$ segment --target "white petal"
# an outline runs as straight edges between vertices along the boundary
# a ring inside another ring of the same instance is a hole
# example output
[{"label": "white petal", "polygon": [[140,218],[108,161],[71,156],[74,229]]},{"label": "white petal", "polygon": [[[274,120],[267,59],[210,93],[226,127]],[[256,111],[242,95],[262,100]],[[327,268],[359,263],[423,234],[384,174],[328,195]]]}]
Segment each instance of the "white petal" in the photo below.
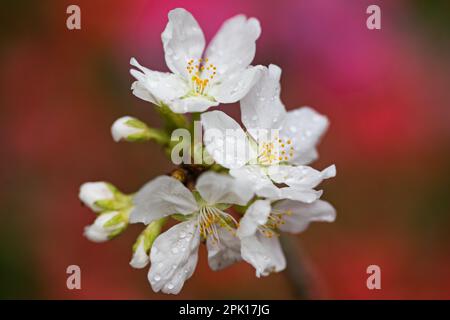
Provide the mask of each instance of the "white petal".
[{"label": "white petal", "polygon": [[95,212],[99,212],[103,210],[99,207],[94,204],[100,200],[111,200],[114,198],[114,194],[106,182],[87,182],[80,186],[79,194],[79,198],[84,204],[90,208]]},{"label": "white petal", "polygon": [[233,168],[229,170],[230,175],[234,177],[239,180],[241,180],[251,187],[251,188],[256,194],[260,196],[265,196],[260,194],[262,192],[268,194],[268,198],[278,189],[272,182],[265,171],[264,168],[258,165],[246,165],[239,168]]},{"label": "white petal", "polygon": [[280,183],[285,183],[290,186],[300,187],[305,188],[314,188],[320,184],[324,179],[333,178],[336,174],[336,169],[334,164],[321,171],[316,170],[308,166],[279,166],[283,169],[276,175],[269,173],[271,177],[275,182]]},{"label": "white petal", "polygon": [[208,264],[212,270],[217,271],[225,268],[241,260],[240,247],[240,240],[227,229],[222,227],[218,227],[217,230],[219,238],[219,243],[210,236],[209,235],[207,239],[208,259]]},{"label": "white petal", "polygon": [[[280,199],[289,199],[303,202],[307,203],[311,203],[315,201],[320,198],[322,194],[322,190],[307,189],[307,188],[292,186],[293,187],[283,187],[278,189],[278,195],[269,197],[273,200]],[[262,196],[264,195],[259,195]]]},{"label": "white petal", "polygon": [[105,227],[104,225],[109,221],[121,213],[117,211],[110,212],[104,213],[98,216],[93,224],[88,226],[84,230],[84,234],[90,241],[97,242],[104,242],[110,239],[110,235],[119,229],[123,228],[126,224],[124,222],[120,222],[112,226]]},{"label": "white petal", "polygon": [[143,268],[148,265],[149,261],[149,256],[144,247],[144,240],[141,240],[141,241],[133,254],[132,259],[129,264],[134,268],[139,269]]},{"label": "white petal", "polygon": [[253,193],[249,185],[230,176],[209,171],[209,172],[204,173],[197,179],[196,188],[201,196],[208,204],[212,205],[221,203],[222,204],[231,204],[246,205],[253,196]]},{"label": "white petal", "polygon": [[226,75],[235,73],[237,71],[245,69],[252,61],[254,57],[256,48],[255,42],[259,38],[261,31],[260,25],[258,20],[254,18],[247,19],[244,15],[237,15],[224,22],[224,23],[207,48],[205,56],[209,59],[210,63],[214,64],[217,68],[217,81],[220,81]]},{"label": "white petal", "polygon": [[259,226],[261,226],[267,223],[267,220],[271,212],[271,206],[270,201],[266,200],[257,200],[247,209],[244,215],[241,219],[239,223],[239,227],[237,233],[238,237],[241,238],[245,237],[252,236],[257,232]]},{"label": "white petal", "polygon": [[327,128],[329,123],[327,118],[308,107],[302,107],[287,113],[281,134],[284,137],[292,138],[295,153],[294,154],[294,158],[290,163],[297,164],[307,164],[316,159],[317,155],[316,146]]},{"label": "white petal", "polygon": [[183,286],[184,282],[191,277],[196,267],[198,256],[198,249],[200,242],[200,235],[197,229],[196,220],[189,220],[184,222],[179,223],[157,237],[152,247],[150,255],[151,265],[148,275],[148,279],[152,287],[155,292],[161,291],[165,293],[178,294]]},{"label": "white petal", "polygon": [[283,216],[285,223],[280,226],[279,229],[285,232],[298,233],[304,231],[312,221],[333,222],[336,217],[336,212],[332,205],[325,201],[318,200],[310,204],[306,204],[301,202],[289,200],[284,200],[274,204],[273,209],[278,212],[278,211],[285,212],[289,210],[292,214]]},{"label": "white petal", "polygon": [[180,75],[187,79],[188,73],[186,69],[189,60],[193,59],[195,60],[201,58],[205,45],[205,39],[202,31],[194,17],[187,10],[178,7],[177,9],[171,10],[168,15],[169,20],[167,25],[161,36],[165,53],[166,64],[173,73]]},{"label": "white petal", "polygon": [[182,113],[201,112],[205,111],[211,107],[219,105],[219,102],[214,101],[208,98],[201,96],[184,97],[177,99],[167,103],[167,104],[172,111],[176,113]]},{"label": "white petal", "polygon": [[221,82],[213,86],[207,93],[213,96],[219,103],[233,103],[238,101],[244,97],[259,79],[260,75],[261,66],[257,66],[253,67],[251,66],[246,69],[237,71],[237,72],[227,75],[223,77]]},{"label": "white petal", "polygon": [[269,275],[272,272],[279,272],[286,268],[286,261],[278,238],[276,237],[269,238],[264,236],[261,232],[257,232],[254,236],[246,237],[241,239],[241,252],[242,258],[256,269],[256,275],[257,277]]},{"label": "white petal", "polygon": [[250,146],[250,142],[246,134],[235,120],[224,113],[220,111],[212,111],[201,114],[201,120],[204,131],[204,143],[208,152],[216,162],[227,168],[234,168],[243,166],[246,163],[254,156],[254,151]]},{"label": "white petal", "polygon": [[190,190],[185,187],[182,183],[173,177],[165,176],[160,176],[149,182],[137,192],[133,199],[135,206],[130,215],[130,222],[133,223],[141,222],[147,224],[154,220],[177,213],[180,214],[188,214],[192,213],[198,209],[197,204]]},{"label": "white petal", "polygon": [[147,90],[144,84],[144,81],[134,81],[132,84],[131,88],[133,95],[141,99],[152,103],[157,105],[159,103],[157,99]]},{"label": "white petal", "polygon": [[141,129],[127,125],[127,121],[132,120],[137,120],[136,118],[128,116],[124,116],[116,120],[113,124],[111,128],[111,133],[113,137],[114,141],[118,142],[119,141],[127,138],[128,136],[137,134],[141,133],[145,131],[144,129]]},{"label": "white petal", "polygon": [[[134,94],[140,98],[143,96],[145,100],[153,102],[152,97],[158,105],[162,102],[166,104],[170,103],[172,100],[177,99],[187,94],[189,90],[187,82],[179,76],[171,73],[164,73],[150,70],[142,66],[132,57],[130,64],[141,70],[131,69],[130,72],[138,81],[139,85],[135,85],[133,90],[138,89],[137,93],[133,91]],[[150,94],[147,96],[142,92],[145,88]]]},{"label": "white petal", "polygon": [[246,96],[240,102],[242,121],[249,132],[255,129],[264,129],[268,131],[272,129],[280,129],[286,113],[285,107],[284,106],[280,99],[280,83],[281,69],[275,65],[271,65],[267,68],[265,68],[261,71],[262,75]]}]

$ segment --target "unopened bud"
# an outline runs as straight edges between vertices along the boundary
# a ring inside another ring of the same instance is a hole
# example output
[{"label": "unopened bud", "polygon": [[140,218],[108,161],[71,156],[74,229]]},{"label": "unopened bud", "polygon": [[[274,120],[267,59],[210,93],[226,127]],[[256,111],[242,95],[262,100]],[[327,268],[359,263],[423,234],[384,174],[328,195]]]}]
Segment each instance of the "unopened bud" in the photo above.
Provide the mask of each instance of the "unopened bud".
[{"label": "unopened bud", "polygon": [[104,242],[116,236],[125,230],[128,224],[128,213],[125,211],[113,211],[109,212],[106,212],[98,216],[93,224],[85,227],[84,235],[90,240],[94,242]]}]

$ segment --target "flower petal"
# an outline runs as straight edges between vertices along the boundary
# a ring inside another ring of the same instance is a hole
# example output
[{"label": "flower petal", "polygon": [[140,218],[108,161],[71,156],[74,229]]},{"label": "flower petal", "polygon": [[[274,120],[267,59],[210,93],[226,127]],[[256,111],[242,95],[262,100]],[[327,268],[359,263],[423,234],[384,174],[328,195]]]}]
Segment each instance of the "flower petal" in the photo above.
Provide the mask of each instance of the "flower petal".
[{"label": "flower petal", "polygon": [[321,171],[316,170],[311,167],[307,166],[274,166],[269,169],[269,174],[272,180],[273,180],[277,183],[284,183],[290,186],[301,187],[306,189],[310,189],[314,188],[320,184],[324,179],[333,178],[336,174],[336,169],[334,164]]},{"label": "flower petal", "polygon": [[[306,203],[311,203],[315,201],[320,198],[322,194],[322,190],[307,189],[300,187],[294,187],[296,186],[291,187],[285,187],[279,188],[276,194],[271,196],[266,196],[267,197],[273,200],[285,199],[289,199],[299,201]],[[260,194],[260,196],[265,196],[263,193]]]},{"label": "flower petal", "polygon": [[275,65],[269,65],[269,67],[261,70],[262,75],[246,96],[241,100],[240,105],[243,123],[249,132],[263,129],[269,131],[272,129],[280,129],[286,113],[285,107],[284,106],[280,99],[280,83],[281,69]]},{"label": "flower petal", "polygon": [[233,168],[229,170],[230,175],[234,177],[239,180],[241,180],[250,186],[250,187],[257,195],[261,197],[272,198],[278,198],[280,193],[278,187],[274,185],[268,176],[264,168],[258,165],[246,165],[239,168]]},{"label": "flower petal", "polygon": [[177,224],[159,236],[153,244],[150,255],[151,267],[148,274],[148,279],[152,287],[155,292],[162,291],[163,293],[178,294],[183,286],[185,281],[191,277],[196,267],[198,256],[198,249],[200,242],[200,235],[197,229],[196,220],[189,220]]},{"label": "flower petal", "polygon": [[307,203],[311,203],[320,198],[322,192],[313,189],[322,182],[322,180],[335,176],[336,172],[334,164],[322,171],[319,171],[307,166],[297,166],[281,165],[279,166],[272,166],[268,168],[268,174],[275,183],[288,185],[285,187],[278,188],[278,191],[269,190],[273,194],[265,194],[262,192],[257,192],[258,196],[263,196],[273,200],[280,199],[288,199],[300,201]]},{"label": "flower petal", "polygon": [[269,216],[271,212],[271,206],[270,201],[266,200],[257,200],[247,209],[243,217],[241,218],[237,232],[238,237],[241,238],[245,237],[252,236],[257,232],[259,226],[266,224]]},{"label": "flower petal", "polygon": [[221,82],[217,84],[212,86],[213,87],[207,92],[216,99],[219,103],[233,103],[238,101],[244,97],[259,79],[260,75],[261,66],[251,66],[243,70],[240,70],[227,76],[223,78]]},{"label": "flower petal", "polygon": [[186,78],[188,77],[188,72],[186,68],[189,60],[193,59],[195,60],[201,58],[205,45],[205,39],[202,31],[192,14],[181,8],[177,8],[170,11],[168,15],[169,20],[167,25],[161,36],[163,44],[165,55],[166,64],[172,72]]},{"label": "flower petal", "polygon": [[206,51],[205,55],[209,60],[210,63],[214,64],[217,68],[217,76],[215,80],[219,81],[228,75],[244,69],[251,63],[254,57],[256,48],[255,41],[259,38],[261,31],[260,25],[258,20],[254,18],[247,19],[244,15],[237,15],[224,22],[220,29],[210,43]]},{"label": "flower petal", "polygon": [[208,98],[201,96],[191,96],[193,97],[188,96],[188,97],[179,98],[167,103],[167,104],[172,111],[176,113],[201,112],[205,111],[210,107],[219,105],[219,102],[214,101]]},{"label": "flower petal", "polygon": [[197,179],[196,188],[201,196],[208,204],[212,205],[221,203],[224,204],[229,204],[246,205],[253,196],[253,193],[249,185],[230,176],[209,171],[209,172],[204,173]]},{"label": "flower petal", "polygon": [[133,223],[141,222],[147,224],[154,220],[177,213],[180,214],[189,214],[195,212],[198,208],[197,204],[191,192],[179,181],[172,177],[166,176],[160,176],[147,183],[135,194],[133,201],[135,206],[130,215],[130,222]]},{"label": "flower petal", "polygon": [[156,105],[158,105],[158,101],[146,88],[144,84],[144,81],[134,81],[132,84],[131,88],[133,95],[145,101],[147,101]]},{"label": "flower petal", "polygon": [[204,131],[204,143],[208,152],[215,161],[226,168],[234,168],[243,166],[246,163],[254,156],[253,150],[250,146],[250,143],[246,134],[235,120],[224,113],[220,111],[212,111],[201,114],[201,120]]},{"label": "flower petal", "polygon": [[292,215],[284,215],[283,218],[285,222],[284,224],[280,225],[279,229],[284,232],[299,233],[303,231],[308,227],[310,223],[314,221],[333,222],[336,217],[336,212],[332,205],[325,201],[318,200],[310,204],[306,204],[301,202],[289,200],[284,200],[274,204],[273,209],[278,212],[279,211],[283,212],[290,211]]},{"label": "flower petal", "polygon": [[219,239],[219,242],[215,241],[212,236],[208,236],[206,244],[207,244],[208,254],[208,264],[212,270],[217,271],[225,268],[241,260],[240,247],[241,247],[239,238],[238,238],[225,228],[221,227],[217,227],[217,231]]},{"label": "flower petal", "polygon": [[257,232],[255,235],[247,237],[241,238],[241,252],[242,258],[256,269],[256,275],[257,277],[269,275],[272,272],[279,272],[286,268],[286,262],[278,237],[265,237],[261,232]]},{"label": "flower petal", "polygon": [[327,128],[329,123],[327,118],[308,107],[301,107],[287,113],[281,134],[283,137],[287,137],[292,139],[295,152],[294,157],[290,162],[294,164],[308,164],[317,158],[316,146]]},{"label": "flower petal", "polygon": [[[142,99],[148,101],[153,102],[159,105],[161,102],[167,104],[171,101],[179,98],[187,94],[189,88],[185,80],[174,74],[153,71],[140,65],[136,59],[132,58],[129,63],[140,70],[132,69],[130,71],[131,75],[137,79],[137,84],[132,86],[133,94]],[[148,90],[148,94],[145,94],[144,90]]]}]

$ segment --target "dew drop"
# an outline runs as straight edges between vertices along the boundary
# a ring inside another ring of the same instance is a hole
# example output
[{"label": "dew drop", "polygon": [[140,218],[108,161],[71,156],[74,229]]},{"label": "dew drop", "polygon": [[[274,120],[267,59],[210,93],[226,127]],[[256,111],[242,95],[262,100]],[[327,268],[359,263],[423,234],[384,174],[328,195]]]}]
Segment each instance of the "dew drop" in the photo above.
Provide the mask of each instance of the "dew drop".
[{"label": "dew drop", "polygon": [[154,281],[156,282],[160,281],[161,277],[159,275],[155,275],[153,278]]},{"label": "dew drop", "polygon": [[172,251],[173,255],[174,254],[178,253],[178,248],[177,247],[173,247],[171,251]]},{"label": "dew drop", "polygon": [[167,287],[168,287],[169,290],[172,290],[174,287],[175,286],[171,283],[169,283]]}]

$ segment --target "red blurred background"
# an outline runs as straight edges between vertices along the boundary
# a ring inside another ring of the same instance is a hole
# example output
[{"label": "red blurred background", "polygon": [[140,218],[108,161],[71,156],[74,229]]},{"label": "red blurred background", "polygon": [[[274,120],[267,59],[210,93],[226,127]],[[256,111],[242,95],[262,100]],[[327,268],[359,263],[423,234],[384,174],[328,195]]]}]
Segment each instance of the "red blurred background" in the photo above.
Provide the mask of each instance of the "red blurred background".
[{"label": "red blurred background", "polygon": [[[338,177],[324,183],[324,197],[336,206],[339,218],[332,224],[315,224],[297,238],[315,268],[320,281],[319,298],[344,299],[387,299],[450,298],[450,247],[448,230],[450,226],[450,145],[449,40],[449,1],[327,1],[323,0],[247,1],[170,1],[57,0],[51,1],[3,1],[0,7],[0,145],[1,149],[0,298],[86,299],[160,299],[169,297],[153,293],[146,279],[147,270],[134,270],[128,264],[131,254],[131,246],[141,228],[134,225],[123,235],[105,244],[93,244],[82,236],[83,227],[93,221],[94,215],[80,204],[77,196],[79,185],[85,181],[108,180],[125,192],[132,193],[148,180],[172,168],[156,144],[114,143],[110,135],[110,124],[121,115],[133,115],[157,127],[159,121],[152,105],[136,98],[130,93],[129,57],[134,56],[143,64],[154,70],[166,70],[160,36],[166,24],[168,11],[176,7],[184,7],[193,13],[209,40],[225,19],[239,13],[258,17],[263,31],[258,43],[254,64],[276,63],[283,69],[282,98],[289,109],[308,104],[330,117],[331,126],[320,147],[321,159],[313,165],[319,169],[334,162],[338,169]],[[202,247],[197,271],[177,298],[250,298],[283,299],[296,298],[285,272],[257,280],[251,267],[241,263],[217,274],[207,267],[205,251]],[[366,267],[372,264],[380,265],[382,273],[382,290],[369,291],[366,286]],[[66,289],[66,266],[78,264],[82,271],[82,291]],[[71,31],[66,28],[66,7],[75,3],[81,7],[81,30]],[[366,9],[371,3],[381,6],[382,30],[367,30]],[[239,117],[238,104],[226,106],[227,112]]]}]

